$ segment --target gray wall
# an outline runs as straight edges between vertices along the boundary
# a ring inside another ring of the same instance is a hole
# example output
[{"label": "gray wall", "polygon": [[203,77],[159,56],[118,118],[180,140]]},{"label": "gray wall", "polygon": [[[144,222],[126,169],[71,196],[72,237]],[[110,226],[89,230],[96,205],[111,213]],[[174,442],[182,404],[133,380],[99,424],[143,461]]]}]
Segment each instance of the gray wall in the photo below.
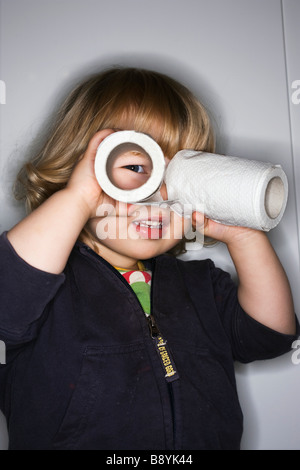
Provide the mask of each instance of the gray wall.
[{"label": "gray wall", "polygon": [[[0,219],[0,232],[9,228],[24,215],[23,208],[15,203],[11,195],[11,187],[17,169],[45,128],[57,104],[78,78],[108,65],[119,64],[143,66],[165,72],[182,81],[196,93],[208,107],[214,117],[217,132],[219,152],[282,164],[288,176],[290,188],[288,207],[280,225],[270,233],[270,238],[289,276],[294,294],[296,310],[300,312],[299,237],[300,193],[299,185],[300,167],[300,105],[296,101],[292,84],[300,79],[299,48],[300,1],[295,0],[115,0],[110,2],[101,0],[1,0],[1,17],[0,78],[6,85],[6,105],[1,98]],[[242,449],[300,449],[300,412],[297,398],[300,393],[300,365],[294,364],[290,353],[278,359],[236,367],[238,387],[245,418],[245,428]],[[191,251],[185,257],[212,257],[216,263],[234,274],[234,269],[225,248],[220,245],[209,250]],[[0,421],[0,448],[5,449],[8,443],[4,417]]]}]

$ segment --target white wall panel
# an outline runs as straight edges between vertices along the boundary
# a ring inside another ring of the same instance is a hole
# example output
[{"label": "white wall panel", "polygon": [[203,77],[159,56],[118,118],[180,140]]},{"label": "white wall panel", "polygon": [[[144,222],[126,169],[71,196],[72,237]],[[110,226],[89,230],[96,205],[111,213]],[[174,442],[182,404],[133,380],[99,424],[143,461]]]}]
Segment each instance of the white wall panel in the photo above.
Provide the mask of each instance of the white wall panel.
[{"label": "white wall panel", "polygon": [[288,92],[288,99],[290,110],[291,141],[294,169],[294,175],[296,203],[297,209],[298,223],[299,241],[300,239],[300,227],[299,223],[300,219],[300,58],[300,52],[299,48],[300,40],[300,30],[299,26],[300,16],[300,2],[297,0],[283,0],[283,19],[284,35],[286,51],[286,65]]},{"label": "white wall panel", "polygon": [[[24,214],[23,209],[12,200],[11,187],[17,169],[46,127],[58,102],[80,77],[106,66],[118,63],[153,68],[173,75],[195,91],[208,107],[215,121],[219,152],[282,164],[288,176],[290,187],[289,201],[285,215],[279,226],[270,233],[270,238],[290,278],[297,311],[300,311],[300,286],[297,214],[299,219],[299,178],[300,172],[299,123],[300,105],[291,104],[291,82],[300,79],[299,60],[299,26],[300,16],[298,0],[183,0],[116,0],[109,2],[101,0],[0,0],[1,15],[0,78],[6,85],[6,104],[0,104],[1,133],[0,138],[0,232],[9,228]],[[300,413],[295,397],[300,394],[299,367],[292,364],[291,354],[278,359],[244,366],[237,366],[237,381],[245,417],[245,430],[242,444],[244,449],[300,449]],[[224,247],[220,245],[214,249],[189,252],[186,257],[211,257],[222,267],[234,273],[231,261]],[[8,447],[3,418],[0,424],[0,448]]]}]

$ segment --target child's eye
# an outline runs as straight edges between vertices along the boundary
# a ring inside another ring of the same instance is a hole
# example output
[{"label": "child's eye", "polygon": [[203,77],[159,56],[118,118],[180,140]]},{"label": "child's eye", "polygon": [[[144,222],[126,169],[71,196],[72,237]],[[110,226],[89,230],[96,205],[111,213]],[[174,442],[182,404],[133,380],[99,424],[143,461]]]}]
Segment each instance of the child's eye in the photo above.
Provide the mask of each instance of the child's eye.
[{"label": "child's eye", "polygon": [[144,173],[144,169],[142,165],[127,165],[122,168],[124,168],[132,171],[138,173]]}]

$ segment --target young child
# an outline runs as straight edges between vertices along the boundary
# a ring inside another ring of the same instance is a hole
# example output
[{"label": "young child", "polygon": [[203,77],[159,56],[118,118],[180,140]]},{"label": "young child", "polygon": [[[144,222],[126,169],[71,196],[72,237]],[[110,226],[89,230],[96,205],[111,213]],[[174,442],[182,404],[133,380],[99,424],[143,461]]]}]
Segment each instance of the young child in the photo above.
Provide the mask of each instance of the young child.
[{"label": "young child", "polygon": [[[205,235],[226,243],[238,273],[239,285],[235,286],[228,275],[208,260],[185,262],[168,253],[176,248],[186,229],[187,220],[164,208],[118,203],[103,193],[95,178],[94,163],[97,148],[102,140],[116,130],[135,130],[149,134],[158,142],[168,161],[180,148],[214,151],[214,138],[207,114],[202,106],[186,88],[167,76],[150,71],[127,68],[115,68],[90,78],[75,89],[63,106],[50,136],[38,156],[25,166],[20,176],[29,215],[0,238],[0,290],[1,294],[0,337],[7,347],[7,364],[0,366],[0,406],[7,418],[10,449],[149,449],[239,449],[242,432],[242,414],[237,395],[234,373],[234,361],[246,362],[278,356],[289,350],[296,334],[296,323],[289,284],[283,269],[264,232],[238,227],[230,227],[206,220]],[[138,154],[124,165],[124,181],[132,172],[144,174]],[[105,236],[105,226],[115,221],[115,236]],[[193,225],[199,228],[203,215],[193,213]],[[166,200],[167,190],[162,185],[161,194]]]}]

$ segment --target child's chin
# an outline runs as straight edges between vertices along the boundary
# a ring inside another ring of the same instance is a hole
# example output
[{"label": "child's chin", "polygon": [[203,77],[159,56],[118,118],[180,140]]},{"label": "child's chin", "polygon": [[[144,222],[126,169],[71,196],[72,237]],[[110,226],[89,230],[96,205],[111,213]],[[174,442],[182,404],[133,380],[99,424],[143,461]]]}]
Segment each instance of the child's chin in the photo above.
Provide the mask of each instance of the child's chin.
[{"label": "child's chin", "polygon": [[142,238],[134,241],[134,246],[132,250],[132,254],[134,258],[138,259],[143,260],[149,259],[160,255],[165,253],[171,249],[176,243],[168,243],[164,240],[142,239]]}]

